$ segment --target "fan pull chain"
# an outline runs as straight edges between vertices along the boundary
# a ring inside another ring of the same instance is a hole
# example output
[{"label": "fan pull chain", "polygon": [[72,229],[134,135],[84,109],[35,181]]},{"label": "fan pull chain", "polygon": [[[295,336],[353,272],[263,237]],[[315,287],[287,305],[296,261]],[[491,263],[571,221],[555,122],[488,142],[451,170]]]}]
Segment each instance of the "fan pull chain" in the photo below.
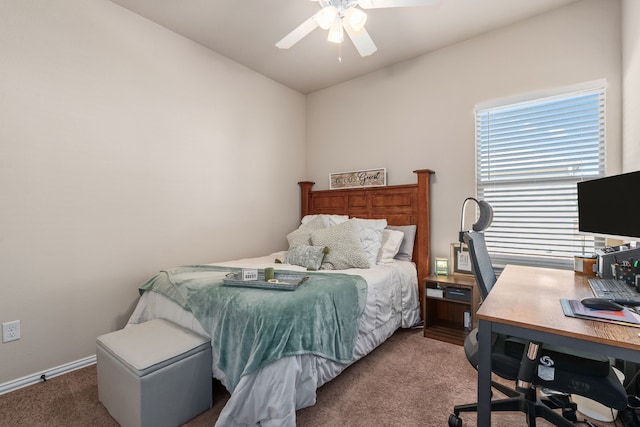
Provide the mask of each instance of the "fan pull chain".
[{"label": "fan pull chain", "polygon": [[342,43],[338,44],[338,51],[339,49],[338,56],[338,62],[341,63],[342,63],[341,50]]}]

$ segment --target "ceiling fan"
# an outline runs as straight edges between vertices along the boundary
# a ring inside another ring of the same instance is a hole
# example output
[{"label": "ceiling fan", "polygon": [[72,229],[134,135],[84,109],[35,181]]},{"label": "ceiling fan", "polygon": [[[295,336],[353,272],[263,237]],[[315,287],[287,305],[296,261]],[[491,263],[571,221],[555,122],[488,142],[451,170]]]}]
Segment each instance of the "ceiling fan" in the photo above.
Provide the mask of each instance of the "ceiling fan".
[{"label": "ceiling fan", "polygon": [[368,16],[360,9],[368,9],[402,7],[433,5],[440,0],[310,0],[319,2],[320,10],[275,44],[278,48],[287,49],[291,47],[307,35],[317,27],[328,30],[328,41],[336,43],[342,43],[344,39],[344,32],[346,32],[361,56],[368,56],[374,53],[377,49],[373,41],[364,27]]}]

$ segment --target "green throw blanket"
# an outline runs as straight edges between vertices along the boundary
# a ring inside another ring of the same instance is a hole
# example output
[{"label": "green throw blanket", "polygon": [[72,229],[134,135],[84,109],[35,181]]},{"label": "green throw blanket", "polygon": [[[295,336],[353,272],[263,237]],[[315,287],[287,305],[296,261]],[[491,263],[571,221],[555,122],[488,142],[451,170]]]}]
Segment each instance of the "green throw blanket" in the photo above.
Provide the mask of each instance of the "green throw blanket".
[{"label": "green throw blanket", "polygon": [[366,302],[367,284],[363,277],[336,273],[305,273],[310,278],[294,291],[284,291],[223,286],[223,280],[226,274],[237,269],[205,265],[195,265],[162,271],[140,287],[140,293],[151,291],[163,294],[194,314],[205,330],[211,334],[213,347],[219,352],[218,368],[225,372],[227,389],[232,393],[242,376],[250,374],[259,368],[282,357],[303,354],[313,354],[342,363],[351,363],[359,328],[359,321]]}]

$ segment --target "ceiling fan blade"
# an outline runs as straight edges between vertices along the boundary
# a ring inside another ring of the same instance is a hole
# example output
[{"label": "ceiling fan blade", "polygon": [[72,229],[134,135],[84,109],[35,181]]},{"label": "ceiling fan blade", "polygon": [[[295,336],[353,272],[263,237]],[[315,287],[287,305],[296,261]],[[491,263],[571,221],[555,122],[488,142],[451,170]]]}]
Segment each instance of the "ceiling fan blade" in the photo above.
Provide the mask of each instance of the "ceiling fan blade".
[{"label": "ceiling fan blade", "polygon": [[276,46],[281,49],[287,49],[291,47],[307,35],[316,28],[318,27],[318,24],[315,13],[314,15],[305,21],[282,39],[276,43]]},{"label": "ceiling fan blade", "polygon": [[358,0],[358,5],[364,9],[384,8],[403,7],[422,6],[426,6],[433,5],[439,2],[439,0]]},{"label": "ceiling fan blade", "polygon": [[372,54],[378,50],[368,33],[364,28],[357,32],[353,31],[348,24],[343,23],[343,27],[349,36],[361,56],[368,56]]}]

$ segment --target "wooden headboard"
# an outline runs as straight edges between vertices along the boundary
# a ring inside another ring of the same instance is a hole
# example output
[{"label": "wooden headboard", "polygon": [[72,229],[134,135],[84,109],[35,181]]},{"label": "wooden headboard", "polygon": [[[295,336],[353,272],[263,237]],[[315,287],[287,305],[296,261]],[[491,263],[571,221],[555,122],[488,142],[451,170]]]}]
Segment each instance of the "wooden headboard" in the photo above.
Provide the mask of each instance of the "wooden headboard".
[{"label": "wooden headboard", "polygon": [[[426,169],[413,171],[417,174],[417,184],[376,187],[312,191],[314,182],[307,181],[299,182],[301,189],[301,216],[312,214],[339,214],[368,219],[386,219],[389,225],[417,225],[416,239],[414,244],[413,259],[417,267],[419,284],[430,272],[430,175],[436,172]],[[420,301],[422,301],[423,286],[419,286]]]}]

